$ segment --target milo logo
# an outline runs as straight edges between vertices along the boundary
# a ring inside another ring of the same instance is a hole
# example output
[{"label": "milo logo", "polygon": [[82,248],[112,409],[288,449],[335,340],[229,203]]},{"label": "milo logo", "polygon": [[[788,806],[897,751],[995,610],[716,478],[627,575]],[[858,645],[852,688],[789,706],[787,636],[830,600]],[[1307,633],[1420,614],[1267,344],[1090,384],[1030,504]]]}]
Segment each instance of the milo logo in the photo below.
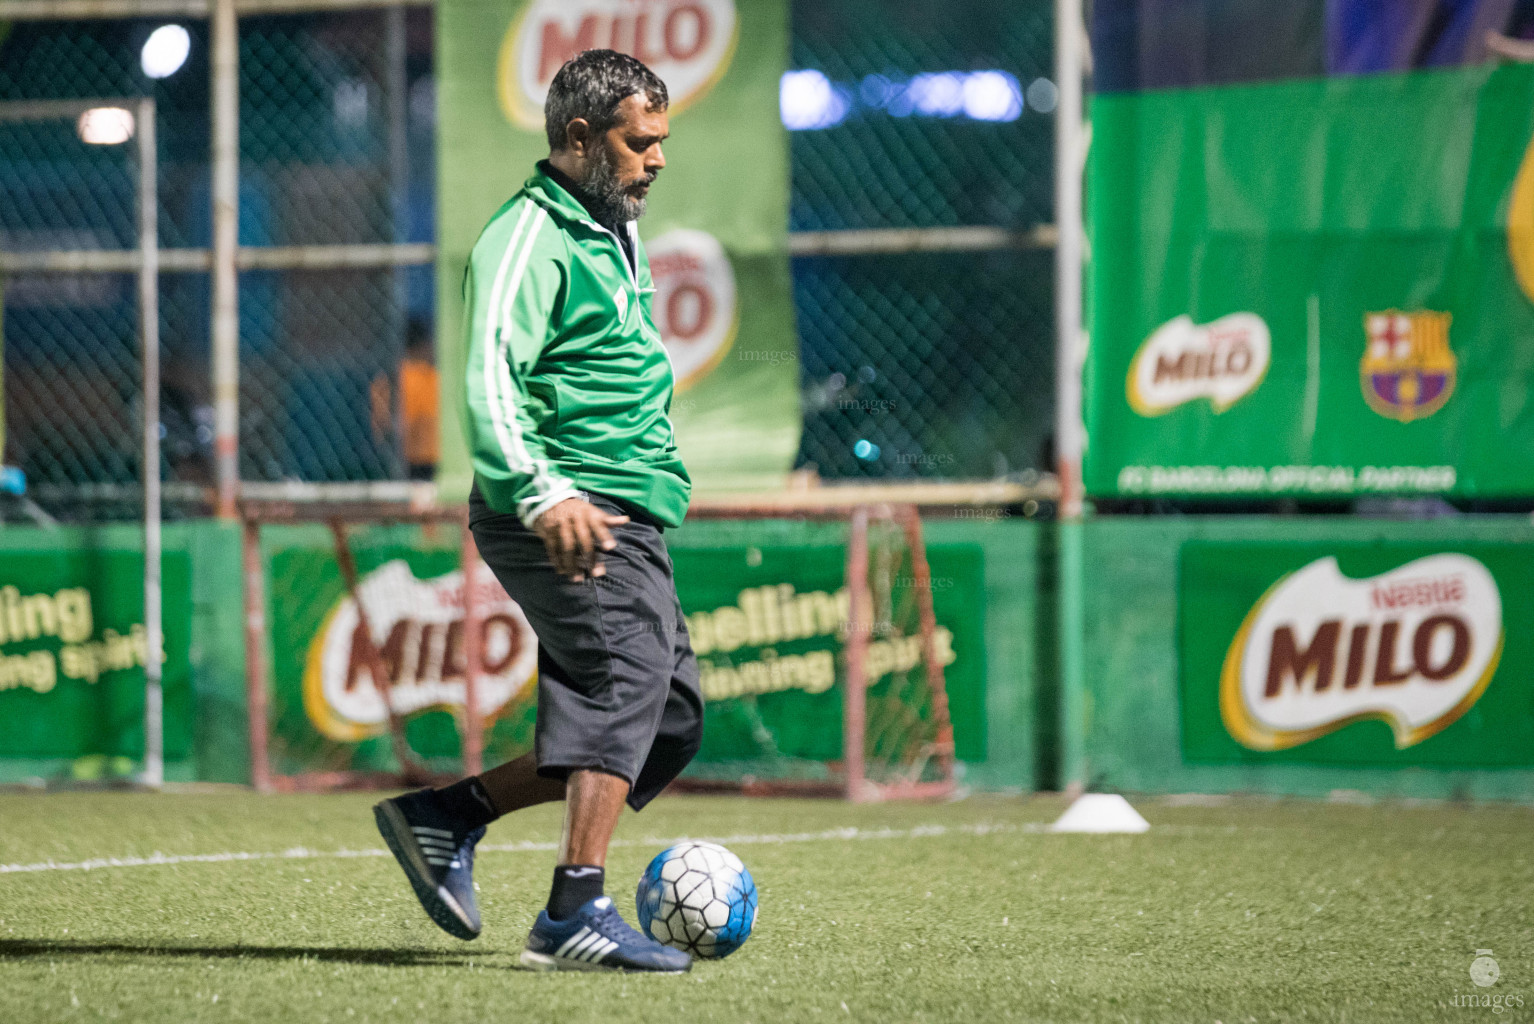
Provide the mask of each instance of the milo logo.
[{"label": "milo logo", "polygon": [[733,342],[737,326],[736,284],[731,263],[718,240],[704,231],[674,228],[646,244],[654,285],[652,313],[674,367],[677,391],[685,390],[703,378],[724,356]]},{"label": "milo logo", "polygon": [[1440,554],[1421,558],[1375,577],[1357,580],[1343,576],[1334,557],[1322,558],[1283,578],[1250,610],[1226,656],[1221,676],[1220,709],[1227,731],[1242,744],[1256,750],[1279,750],[1302,744],[1362,719],[1377,718],[1391,725],[1398,750],[1419,743],[1448,727],[1475,704],[1495,673],[1504,641],[1501,597],[1494,578],[1480,561],[1462,554]]},{"label": "milo logo", "polygon": [[530,130],[543,129],[543,106],[552,77],[567,60],[586,49],[607,48],[627,53],[649,66],[666,84],[674,113],[707,92],[727,69],[735,46],[737,18],[734,0],[530,0],[521,17],[512,23],[502,41],[497,70],[497,92],[504,115],[513,123]]},{"label": "milo logo", "polygon": [[[368,659],[356,603],[348,595],[335,604],[310,644],[302,683],[306,715],[321,734],[338,741],[354,742],[386,732],[389,714],[379,690],[386,690],[396,715],[403,717],[433,708],[464,708],[463,572],[418,581],[404,560],[392,560],[365,576],[358,587],[387,677],[377,685]],[[536,684],[537,640],[520,609],[481,564],[474,604],[480,617],[480,669],[476,677],[476,702],[481,720],[487,723]]]},{"label": "milo logo", "polygon": [[1158,328],[1142,345],[1130,365],[1126,386],[1129,405],[1142,416],[1158,416],[1194,399],[1207,398],[1216,413],[1221,413],[1257,387],[1269,368],[1271,346],[1269,329],[1262,318],[1252,313],[1232,313],[1205,325],[1196,325],[1188,315],[1179,316]]}]

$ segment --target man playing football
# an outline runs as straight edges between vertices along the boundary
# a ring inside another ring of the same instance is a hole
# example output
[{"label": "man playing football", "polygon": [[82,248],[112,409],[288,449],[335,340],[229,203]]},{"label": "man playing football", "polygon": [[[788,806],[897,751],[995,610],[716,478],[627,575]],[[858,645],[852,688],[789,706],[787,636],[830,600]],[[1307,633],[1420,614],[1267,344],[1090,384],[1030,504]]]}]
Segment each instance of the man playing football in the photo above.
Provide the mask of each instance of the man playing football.
[{"label": "man playing football", "polygon": [[668,416],[675,378],[650,311],[654,286],[635,224],[664,161],[661,144],[669,136],[667,87],[640,61],[610,50],[588,50],[566,63],[552,80],[544,110],[551,155],[487,224],[473,250],[466,275],[468,424],[475,474],[469,520],[480,553],[532,624],[540,645],[535,752],[448,787],[406,794],[375,805],[377,825],[431,918],[456,937],[474,939],[481,927],[472,878],[473,848],[493,820],[533,804],[565,800],[565,822],[551,893],[529,936],[521,963],[535,969],[687,971],[690,958],[629,928],[603,891],[607,846],[624,802],[640,810],[688,764],[700,744],[703,706],[696,665],[662,533],[682,522],[692,490]]}]

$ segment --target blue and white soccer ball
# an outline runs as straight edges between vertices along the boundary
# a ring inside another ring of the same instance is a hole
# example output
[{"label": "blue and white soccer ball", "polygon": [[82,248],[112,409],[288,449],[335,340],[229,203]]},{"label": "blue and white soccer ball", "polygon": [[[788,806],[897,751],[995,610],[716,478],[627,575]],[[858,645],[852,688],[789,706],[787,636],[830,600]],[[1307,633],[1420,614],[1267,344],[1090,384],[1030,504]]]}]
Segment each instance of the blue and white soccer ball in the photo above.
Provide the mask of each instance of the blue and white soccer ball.
[{"label": "blue and white soccer ball", "polygon": [[638,918],[645,933],[653,939],[702,959],[723,958],[738,949],[751,934],[758,910],[758,892],[752,876],[737,856],[718,844],[687,840],[660,853],[652,860],[640,878],[636,896]]}]

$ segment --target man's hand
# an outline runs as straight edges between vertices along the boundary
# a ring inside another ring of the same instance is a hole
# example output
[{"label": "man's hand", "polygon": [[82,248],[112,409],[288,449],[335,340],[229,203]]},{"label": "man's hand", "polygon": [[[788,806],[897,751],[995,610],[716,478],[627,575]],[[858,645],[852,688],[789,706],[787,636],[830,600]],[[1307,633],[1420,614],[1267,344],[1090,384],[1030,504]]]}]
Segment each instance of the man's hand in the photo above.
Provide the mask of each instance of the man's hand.
[{"label": "man's hand", "polygon": [[594,578],[606,575],[600,552],[613,550],[618,544],[608,528],[629,523],[629,516],[611,514],[580,498],[569,498],[548,509],[535,520],[534,530],[544,542],[556,572],[576,582],[582,582],[588,574]]}]

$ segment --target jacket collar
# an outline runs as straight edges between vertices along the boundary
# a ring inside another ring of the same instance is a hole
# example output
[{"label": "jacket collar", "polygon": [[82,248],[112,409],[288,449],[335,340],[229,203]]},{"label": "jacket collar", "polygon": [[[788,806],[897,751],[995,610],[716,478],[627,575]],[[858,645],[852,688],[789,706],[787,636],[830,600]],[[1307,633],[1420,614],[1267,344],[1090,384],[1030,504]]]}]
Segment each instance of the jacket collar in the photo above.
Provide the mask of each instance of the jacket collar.
[{"label": "jacket collar", "polygon": [[[535,166],[534,173],[524,182],[524,187],[532,198],[551,212],[557,214],[566,220],[589,224],[596,224],[594,217],[579,199],[558,180],[564,175],[558,175],[546,160],[539,160]],[[626,226],[619,225],[620,230]]]}]

